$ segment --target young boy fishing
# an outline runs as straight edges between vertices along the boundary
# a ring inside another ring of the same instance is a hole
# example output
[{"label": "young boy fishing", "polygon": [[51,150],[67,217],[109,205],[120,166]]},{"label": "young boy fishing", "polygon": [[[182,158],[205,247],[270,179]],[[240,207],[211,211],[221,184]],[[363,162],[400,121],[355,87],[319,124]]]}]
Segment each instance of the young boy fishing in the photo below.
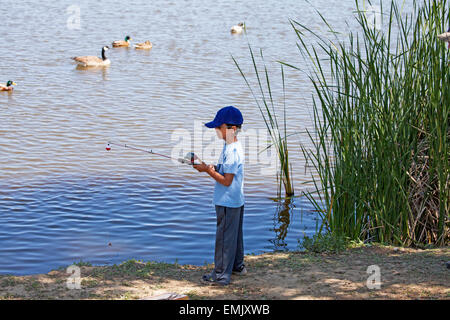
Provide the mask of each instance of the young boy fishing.
[{"label": "young boy fishing", "polygon": [[244,154],[241,143],[236,138],[243,122],[242,114],[238,109],[232,106],[227,106],[218,111],[213,121],[206,123],[206,127],[215,129],[219,138],[224,140],[224,146],[216,166],[203,164],[193,166],[200,172],[205,172],[216,181],[214,191],[213,202],[215,206],[217,219],[214,266],[214,270],[209,274],[203,275],[202,280],[207,283],[225,285],[229,284],[232,273],[243,275],[247,272],[244,262],[243,234],[242,230],[244,207],[243,179],[244,173]]}]

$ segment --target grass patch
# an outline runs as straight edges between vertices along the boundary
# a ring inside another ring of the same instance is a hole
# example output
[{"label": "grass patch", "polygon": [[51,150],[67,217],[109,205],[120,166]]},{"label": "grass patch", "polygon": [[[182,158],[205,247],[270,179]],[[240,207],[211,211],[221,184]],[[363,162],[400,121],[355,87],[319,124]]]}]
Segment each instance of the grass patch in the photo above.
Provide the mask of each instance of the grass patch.
[{"label": "grass patch", "polygon": [[97,280],[93,279],[82,279],[81,284],[82,287],[93,288],[93,287],[97,287],[99,284],[99,282]]},{"label": "grass patch", "polygon": [[90,276],[102,279],[111,279],[118,276],[119,277],[138,278],[142,279],[147,278],[153,275],[159,276],[166,275],[172,275],[176,272],[180,272],[181,268],[180,264],[173,264],[161,262],[144,262],[139,260],[131,259],[120,264],[116,264],[109,266],[97,268],[90,273]]},{"label": "grass patch", "polygon": [[73,265],[80,267],[91,267],[92,265],[91,263],[80,260],[79,262],[73,263]]},{"label": "grass patch", "polygon": [[38,281],[35,280],[28,283],[25,285],[25,290],[35,292],[41,291],[40,290],[45,288],[44,284]]},{"label": "grass patch", "polygon": [[11,287],[21,283],[22,282],[21,280],[17,280],[14,276],[8,276],[4,278],[3,278],[0,283],[0,287]]},{"label": "grass patch", "polygon": [[344,251],[350,247],[351,243],[349,239],[342,236],[334,235],[330,233],[324,234],[317,234],[311,237],[305,236],[301,242],[299,239],[299,248],[307,251],[313,253],[339,253]]}]

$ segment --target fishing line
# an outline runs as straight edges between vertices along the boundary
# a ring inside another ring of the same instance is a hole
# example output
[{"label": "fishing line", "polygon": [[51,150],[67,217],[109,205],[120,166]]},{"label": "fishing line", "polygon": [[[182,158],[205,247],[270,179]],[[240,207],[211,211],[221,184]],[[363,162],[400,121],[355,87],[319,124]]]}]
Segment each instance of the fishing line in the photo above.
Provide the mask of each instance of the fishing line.
[{"label": "fishing line", "polygon": [[[184,158],[175,158],[156,152],[151,149],[147,150],[142,148],[127,144],[121,144],[109,141],[106,146],[106,151],[111,151],[113,145],[124,148],[144,152],[150,154],[155,155],[166,158],[166,159],[175,160],[183,164],[190,165],[197,165],[203,163],[200,159],[195,153],[191,152],[187,153]],[[109,225],[108,230],[108,250],[112,250],[111,254],[111,264],[115,258],[119,255],[119,251],[116,256],[113,255],[114,249],[112,249],[112,243],[111,244]]]},{"label": "fishing line", "polygon": [[177,161],[183,164],[192,165],[198,165],[202,163],[200,159],[196,154],[192,152],[188,152],[185,156],[184,158],[175,158],[159,153],[155,152],[151,149],[147,150],[142,148],[137,147],[127,144],[122,144],[116,143],[109,141],[106,146],[106,151],[111,151],[112,147],[112,145],[130,149],[147,153],[163,157],[169,159]]}]

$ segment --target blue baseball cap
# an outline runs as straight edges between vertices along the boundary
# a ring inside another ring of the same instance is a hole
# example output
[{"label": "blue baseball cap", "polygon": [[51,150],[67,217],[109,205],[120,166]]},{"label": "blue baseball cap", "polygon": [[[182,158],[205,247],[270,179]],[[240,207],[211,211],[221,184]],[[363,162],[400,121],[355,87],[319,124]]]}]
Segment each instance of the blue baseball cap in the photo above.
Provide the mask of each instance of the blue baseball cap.
[{"label": "blue baseball cap", "polygon": [[240,125],[242,125],[243,121],[243,117],[242,114],[239,109],[236,108],[232,106],[226,106],[218,111],[213,121],[206,123],[205,126],[209,128],[214,128],[219,127],[223,124]]}]

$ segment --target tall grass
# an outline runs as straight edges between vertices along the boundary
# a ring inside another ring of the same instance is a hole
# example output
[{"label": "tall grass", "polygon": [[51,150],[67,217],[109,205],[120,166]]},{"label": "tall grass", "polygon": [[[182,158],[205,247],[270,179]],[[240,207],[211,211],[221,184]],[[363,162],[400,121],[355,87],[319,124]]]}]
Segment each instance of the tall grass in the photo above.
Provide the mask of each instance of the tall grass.
[{"label": "tall grass", "polygon": [[[312,67],[310,78],[314,87],[315,95],[313,106],[316,138],[310,133],[313,144],[312,150],[303,149],[303,154],[312,161],[320,179],[314,182],[316,191],[306,194],[324,220],[322,226],[334,235],[347,237],[353,240],[370,240],[399,245],[446,244],[449,240],[450,184],[450,82],[449,51],[444,43],[438,41],[437,34],[446,31],[449,24],[448,0],[426,0],[413,2],[413,13],[405,14],[393,0],[386,11],[382,6],[383,28],[378,31],[356,0],[356,18],[361,32],[352,31],[348,36],[346,43],[329,41],[299,22],[290,21],[299,39],[298,47],[301,54]],[[309,36],[318,40],[312,46],[307,40]],[[330,28],[331,34],[336,34],[319,12],[325,24]],[[327,56],[326,60],[318,58],[323,54]]]},{"label": "tall grass", "polygon": [[[280,168],[278,172],[277,178],[279,182],[278,196],[281,197],[282,187],[284,187],[285,197],[290,199],[294,194],[294,187],[292,177],[292,168],[289,160],[287,127],[286,122],[286,108],[285,99],[283,99],[283,121],[280,123],[277,116],[271,84],[267,67],[264,61],[262,50],[260,52],[260,57],[263,63],[263,67],[264,71],[260,71],[255,56],[251,47],[249,46],[250,53],[252,60],[253,66],[256,76],[260,95],[258,96],[253,90],[249,82],[247,77],[233,56],[233,60],[250,90],[258,107],[270,136],[271,142],[268,147],[273,148],[277,154]],[[283,89],[283,96],[285,92],[285,79],[283,66],[281,64],[281,70]]]}]

